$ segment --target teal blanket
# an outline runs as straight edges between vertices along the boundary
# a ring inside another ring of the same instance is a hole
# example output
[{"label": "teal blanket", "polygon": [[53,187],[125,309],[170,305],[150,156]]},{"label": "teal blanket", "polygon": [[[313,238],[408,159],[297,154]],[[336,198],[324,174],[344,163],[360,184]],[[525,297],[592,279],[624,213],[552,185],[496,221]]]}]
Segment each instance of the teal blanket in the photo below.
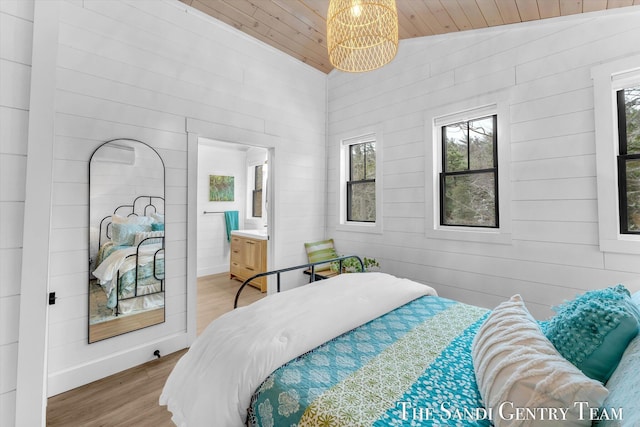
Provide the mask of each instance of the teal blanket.
[{"label": "teal blanket", "polygon": [[267,378],[254,395],[248,417],[249,426],[389,426],[437,425],[490,426],[491,422],[486,418],[476,382],[471,355],[471,343],[488,310],[433,296],[425,296],[405,305],[338,337],[282,366]]}]

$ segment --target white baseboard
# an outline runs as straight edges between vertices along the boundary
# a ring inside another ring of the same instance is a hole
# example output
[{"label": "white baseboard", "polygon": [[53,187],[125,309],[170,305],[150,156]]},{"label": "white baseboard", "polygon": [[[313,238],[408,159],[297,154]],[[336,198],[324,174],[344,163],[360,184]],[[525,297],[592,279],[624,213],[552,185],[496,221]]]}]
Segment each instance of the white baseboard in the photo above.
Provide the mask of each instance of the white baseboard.
[{"label": "white baseboard", "polygon": [[189,345],[187,332],[182,332],[154,341],[145,343],[139,347],[131,348],[121,352],[110,354],[106,357],[91,361],[91,362],[62,371],[49,374],[47,385],[47,398],[106,377],[141,364],[154,360],[153,352],[158,349],[162,357],[190,346]]}]

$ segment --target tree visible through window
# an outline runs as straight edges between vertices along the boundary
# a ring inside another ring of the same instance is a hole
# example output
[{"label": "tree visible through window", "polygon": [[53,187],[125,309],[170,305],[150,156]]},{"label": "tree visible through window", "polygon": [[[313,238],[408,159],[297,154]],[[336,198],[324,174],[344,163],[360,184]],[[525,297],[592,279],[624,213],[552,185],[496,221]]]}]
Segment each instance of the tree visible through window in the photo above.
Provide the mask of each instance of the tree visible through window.
[{"label": "tree visible through window", "polygon": [[620,209],[620,233],[625,234],[640,234],[640,86],[617,90],[619,147],[618,166],[618,181]]},{"label": "tree visible through window", "polygon": [[443,164],[440,180],[440,225],[457,226],[491,227],[496,229],[499,225],[498,204],[497,196],[498,192],[497,143],[496,133],[497,115],[442,126],[442,142]]},{"label": "tree visible through window", "polygon": [[365,142],[356,144],[349,145],[349,178],[347,182],[347,220],[361,222],[376,222],[376,192],[375,188],[376,162],[375,142]]}]

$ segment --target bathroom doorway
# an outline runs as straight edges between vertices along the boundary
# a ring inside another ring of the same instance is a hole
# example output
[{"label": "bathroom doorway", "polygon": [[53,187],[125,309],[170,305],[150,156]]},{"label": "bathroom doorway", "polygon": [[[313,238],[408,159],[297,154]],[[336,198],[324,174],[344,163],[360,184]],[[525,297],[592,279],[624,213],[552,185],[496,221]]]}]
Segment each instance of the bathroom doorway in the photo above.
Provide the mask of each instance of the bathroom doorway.
[{"label": "bathroom doorway", "polygon": [[[214,318],[233,308],[233,300],[242,280],[231,279],[232,243],[234,236],[242,235],[255,236],[264,247],[265,262],[264,267],[266,271],[269,261],[269,243],[272,231],[269,219],[270,207],[269,202],[272,171],[270,161],[270,150],[266,148],[199,137],[198,142],[197,171],[197,250],[196,265],[198,288],[198,333]],[[256,288],[246,287],[242,293],[240,305],[245,305],[267,295]]]}]

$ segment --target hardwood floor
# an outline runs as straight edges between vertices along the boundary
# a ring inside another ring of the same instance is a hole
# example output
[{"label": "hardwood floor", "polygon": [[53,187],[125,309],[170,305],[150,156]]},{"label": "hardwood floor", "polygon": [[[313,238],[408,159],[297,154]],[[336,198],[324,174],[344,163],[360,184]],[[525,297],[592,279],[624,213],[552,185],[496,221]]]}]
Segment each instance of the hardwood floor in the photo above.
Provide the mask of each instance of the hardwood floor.
[{"label": "hardwood floor", "polygon": [[[236,293],[242,283],[237,280],[229,279],[229,273],[223,273],[215,275],[205,276],[198,279],[197,327],[198,336],[212,320],[233,309],[233,304]],[[238,302],[238,306],[242,306],[247,305],[264,297],[267,293],[262,293],[256,288],[252,286],[246,286],[241,295]]]},{"label": "hardwood floor", "polygon": [[[158,400],[166,379],[178,360],[187,350],[177,352],[86,385],[52,397],[48,399],[47,414],[47,425],[52,427],[61,426],[67,427],[76,426],[88,427],[109,426],[173,426],[171,415],[164,406],[159,406]],[[228,272],[204,277],[198,279],[197,334],[199,335],[211,321],[225,313],[232,310],[235,294],[240,285],[238,281],[229,279]],[[248,285],[243,292],[239,301],[239,306],[246,305],[266,296],[257,289]]]}]

